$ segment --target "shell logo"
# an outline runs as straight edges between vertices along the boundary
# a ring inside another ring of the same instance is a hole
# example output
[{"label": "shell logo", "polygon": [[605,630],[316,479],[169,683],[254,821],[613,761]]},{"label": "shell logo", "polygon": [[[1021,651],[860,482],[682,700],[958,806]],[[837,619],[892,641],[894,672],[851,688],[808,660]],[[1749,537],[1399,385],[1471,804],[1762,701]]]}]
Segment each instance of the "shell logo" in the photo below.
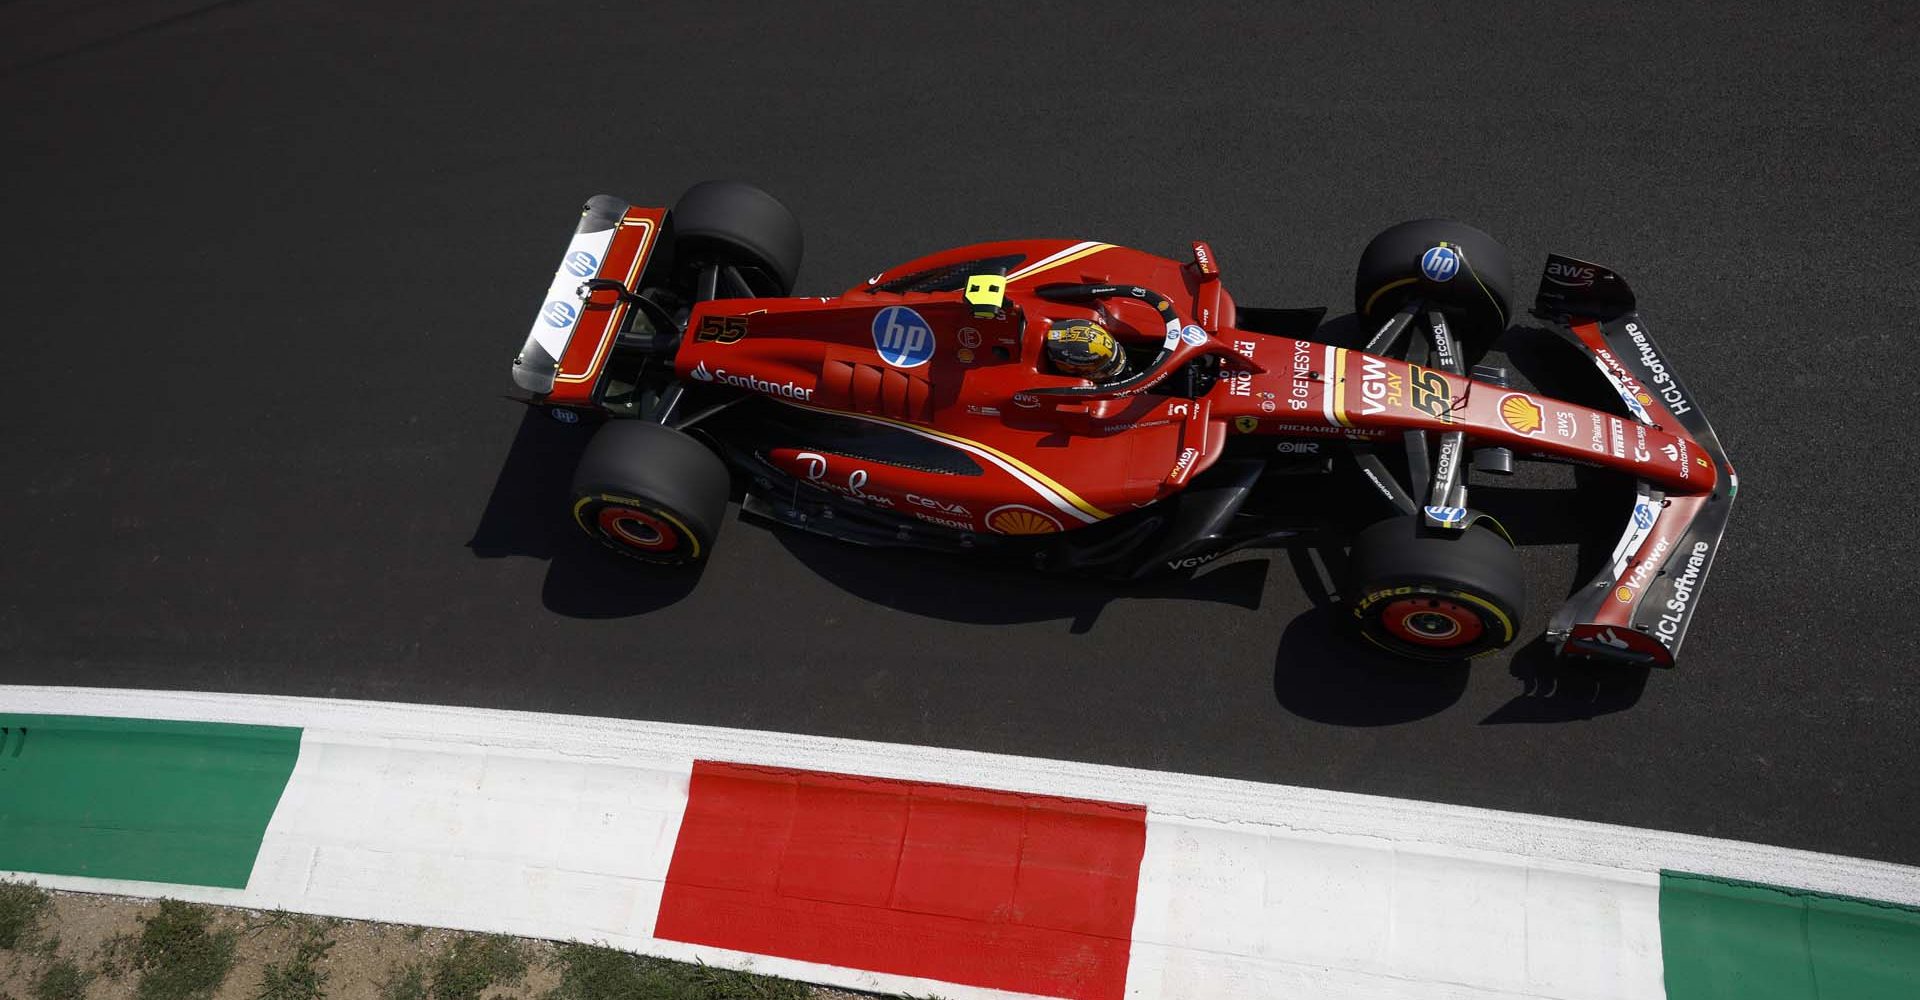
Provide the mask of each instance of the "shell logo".
[{"label": "shell logo", "polygon": [[1632,603],[1634,595],[1632,590],[1625,586],[1621,586],[1616,590],[1615,595],[1616,599],[1622,603]]},{"label": "shell logo", "polygon": [[1008,504],[989,511],[985,518],[985,525],[994,532],[1007,535],[1035,535],[1062,531],[1061,523],[1052,516],[1024,505]]},{"label": "shell logo", "polygon": [[1515,393],[1502,397],[1498,407],[1502,421],[1510,428],[1522,434],[1538,434],[1544,425],[1544,410],[1527,396]]}]

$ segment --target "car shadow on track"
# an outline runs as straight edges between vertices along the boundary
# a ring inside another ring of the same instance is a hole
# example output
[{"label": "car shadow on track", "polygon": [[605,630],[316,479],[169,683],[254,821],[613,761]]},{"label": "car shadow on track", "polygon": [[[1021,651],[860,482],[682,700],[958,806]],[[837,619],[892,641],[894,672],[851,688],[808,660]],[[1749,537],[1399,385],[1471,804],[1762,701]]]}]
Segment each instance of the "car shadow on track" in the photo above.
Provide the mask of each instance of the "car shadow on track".
[{"label": "car shadow on track", "polygon": [[562,424],[529,406],[468,546],[481,559],[524,555],[550,562],[542,589],[543,604],[553,612],[575,618],[611,618],[641,614],[671,605],[688,595],[698,583],[700,570],[635,572],[637,568],[609,555],[569,524],[564,517],[573,470],[592,433],[592,427]]},{"label": "car shadow on track", "polygon": [[1117,599],[1150,598],[1213,601],[1253,610],[1259,609],[1269,564],[1266,558],[1245,559],[1221,565],[1193,579],[1166,578],[1129,583],[1060,576],[1038,576],[1003,567],[983,566],[949,554],[859,547],[790,529],[766,527],[778,542],[817,575],[845,591],[870,602],[927,617],[971,624],[999,624],[1070,619],[1072,634],[1089,633],[1106,606]]},{"label": "car shadow on track", "polygon": [[1637,703],[1647,684],[1651,668],[1592,664],[1560,658],[1543,637],[1539,637],[1517,651],[1511,659],[1508,672],[1522,683],[1522,692],[1480,721],[1482,725],[1557,723],[1586,720],[1624,710]]},{"label": "car shadow on track", "polygon": [[1316,722],[1353,727],[1370,727],[1407,723],[1431,716],[1456,703],[1465,691],[1472,669],[1465,663],[1414,663],[1363,648],[1339,627],[1340,604],[1320,603],[1288,624],[1280,642],[1273,673],[1273,694],[1280,705],[1291,713]]}]

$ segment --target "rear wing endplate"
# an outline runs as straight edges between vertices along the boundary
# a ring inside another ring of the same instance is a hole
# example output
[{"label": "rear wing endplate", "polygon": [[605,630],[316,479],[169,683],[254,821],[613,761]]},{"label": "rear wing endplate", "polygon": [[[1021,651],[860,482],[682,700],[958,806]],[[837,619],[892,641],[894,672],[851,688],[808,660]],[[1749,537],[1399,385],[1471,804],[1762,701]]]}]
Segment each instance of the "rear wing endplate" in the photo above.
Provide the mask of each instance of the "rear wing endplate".
[{"label": "rear wing endplate", "polygon": [[[596,195],[585,204],[573,235],[562,254],[524,342],[513,363],[513,380],[518,387],[551,402],[577,404],[591,402],[609,349],[630,303],[610,282],[632,291],[653,258],[667,256],[657,251],[667,241],[662,234],[668,223],[665,209],[638,208],[612,196]],[[592,291],[586,283],[599,278],[608,288]]]}]

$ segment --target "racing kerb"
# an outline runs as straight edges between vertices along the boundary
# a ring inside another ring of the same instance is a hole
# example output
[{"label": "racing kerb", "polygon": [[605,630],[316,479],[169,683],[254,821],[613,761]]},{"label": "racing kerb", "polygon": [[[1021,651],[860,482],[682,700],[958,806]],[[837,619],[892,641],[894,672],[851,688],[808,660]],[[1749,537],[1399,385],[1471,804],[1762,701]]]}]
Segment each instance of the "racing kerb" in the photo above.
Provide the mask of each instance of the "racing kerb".
[{"label": "racing kerb", "polygon": [[1920,988],[1920,869],[1676,834],[1302,788],[950,750],[681,725],[471,709],[298,698],[0,686],[0,870],[49,886],[578,940],[854,988],[944,996],[1463,998],[1907,997]]}]

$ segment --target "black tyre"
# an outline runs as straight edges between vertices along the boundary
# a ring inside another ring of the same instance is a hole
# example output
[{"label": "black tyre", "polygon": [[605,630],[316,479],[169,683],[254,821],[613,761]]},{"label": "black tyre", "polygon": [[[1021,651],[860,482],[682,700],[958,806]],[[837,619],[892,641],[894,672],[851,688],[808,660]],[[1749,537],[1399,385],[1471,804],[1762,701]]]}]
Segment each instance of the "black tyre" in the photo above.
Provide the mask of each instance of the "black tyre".
[{"label": "black tyre", "polygon": [[656,564],[693,565],[709,556],[723,517],[731,481],[724,462],[703,444],[680,431],[645,421],[613,420],[601,427],[582,455],[572,480],[573,516],[583,530],[609,548],[625,556]]},{"label": "black tyre", "polygon": [[1448,220],[1428,219],[1403,222],[1380,233],[1365,248],[1356,272],[1355,309],[1361,317],[1376,324],[1385,321],[1415,296],[1444,313],[1469,357],[1478,357],[1512,322],[1513,280],[1508,252],[1496,239],[1472,227]]},{"label": "black tyre", "polygon": [[732,181],[706,181],[691,187],[671,210],[676,256],[683,266],[710,263],[732,264],[740,269],[757,294],[768,296],[791,295],[802,262],[803,246],[800,225],[791,211],[766,191],[744,183]]},{"label": "black tyre", "polygon": [[1452,537],[1423,534],[1416,517],[1407,516],[1380,521],[1361,532],[1351,550],[1352,589],[1348,599],[1352,619],[1364,639],[1398,656],[1424,660],[1456,661],[1495,652],[1513,642],[1524,604],[1525,589],[1518,554],[1504,537],[1479,523]]}]

